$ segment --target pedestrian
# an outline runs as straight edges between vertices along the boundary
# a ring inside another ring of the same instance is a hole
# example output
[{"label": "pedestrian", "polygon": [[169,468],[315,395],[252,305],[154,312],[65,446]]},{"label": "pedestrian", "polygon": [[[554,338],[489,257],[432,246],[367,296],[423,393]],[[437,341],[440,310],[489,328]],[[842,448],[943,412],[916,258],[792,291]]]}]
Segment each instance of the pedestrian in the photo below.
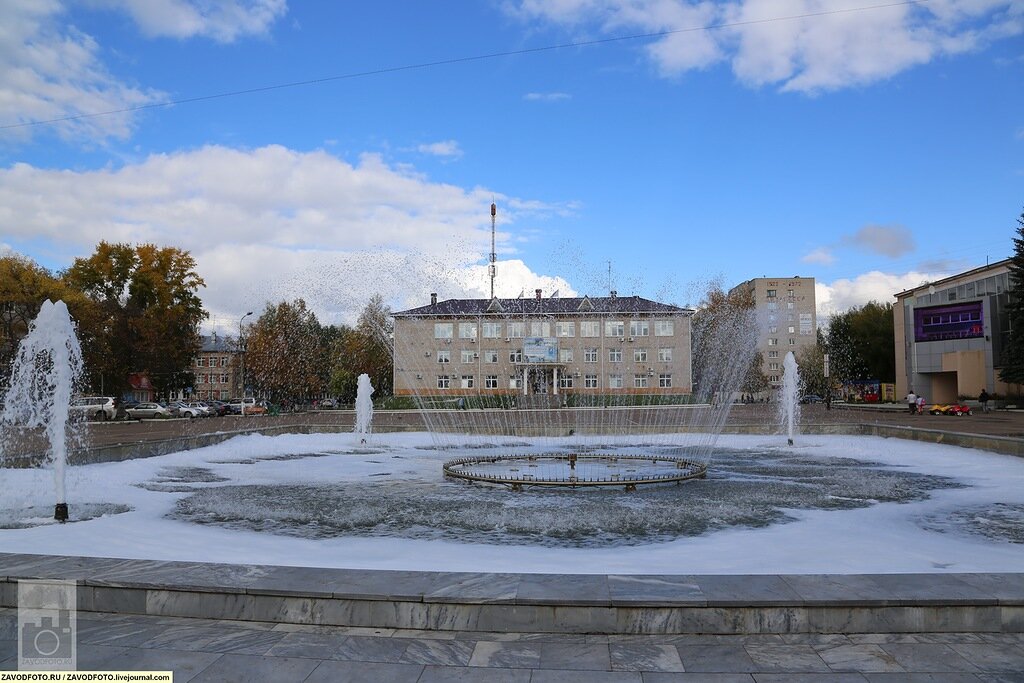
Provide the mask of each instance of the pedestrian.
[{"label": "pedestrian", "polygon": [[989,409],[988,408],[988,402],[990,397],[986,390],[982,389],[981,393],[979,395],[979,401],[982,407],[983,413],[987,413]]},{"label": "pedestrian", "polygon": [[910,414],[915,414],[917,409],[917,397],[912,388],[906,398]]},{"label": "pedestrian", "polygon": [[917,415],[923,415],[925,411],[925,406],[926,400],[922,395],[917,398]]}]

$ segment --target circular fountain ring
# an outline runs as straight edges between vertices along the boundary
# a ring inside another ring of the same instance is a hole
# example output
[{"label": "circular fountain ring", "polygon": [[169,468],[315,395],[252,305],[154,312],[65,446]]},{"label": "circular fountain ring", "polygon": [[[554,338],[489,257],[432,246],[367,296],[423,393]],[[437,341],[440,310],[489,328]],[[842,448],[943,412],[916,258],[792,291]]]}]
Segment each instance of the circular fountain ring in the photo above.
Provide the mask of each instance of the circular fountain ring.
[{"label": "circular fountain ring", "polygon": [[543,454],[466,457],[450,460],[444,463],[443,470],[446,476],[479,482],[507,485],[516,491],[528,486],[587,487],[623,486],[628,491],[635,490],[638,485],[676,483],[706,476],[707,465],[683,457],[667,455],[621,455],[566,453],[541,453]]}]

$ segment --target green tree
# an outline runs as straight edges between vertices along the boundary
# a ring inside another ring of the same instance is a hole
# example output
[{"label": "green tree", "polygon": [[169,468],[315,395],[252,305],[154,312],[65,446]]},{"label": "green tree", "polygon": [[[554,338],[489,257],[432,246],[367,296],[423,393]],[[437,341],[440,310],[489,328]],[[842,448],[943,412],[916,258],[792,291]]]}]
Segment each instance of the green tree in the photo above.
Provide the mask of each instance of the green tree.
[{"label": "green tree", "polygon": [[342,327],[339,331],[332,348],[332,368],[330,385],[332,394],[347,403],[355,400],[358,375],[364,373],[368,375],[375,390],[374,397],[379,399],[393,394],[393,324],[390,308],[385,305],[382,296],[375,294],[368,302],[361,313],[354,328]]},{"label": "green tree", "polygon": [[824,340],[819,329],[816,344],[812,346],[805,346],[798,351],[796,357],[803,392],[826,397],[828,389],[828,382],[824,376],[824,355],[825,351]]},{"label": "green tree", "polygon": [[326,389],[327,379],[324,369],[327,365],[327,353],[322,343],[324,332],[314,313],[308,309],[303,299],[269,305],[251,327],[247,335],[245,360],[246,384],[268,394],[274,402],[285,400],[304,402],[320,397]]},{"label": "green tree", "polygon": [[152,244],[132,245],[101,242],[92,256],[76,259],[63,276],[64,283],[89,297],[98,307],[98,330],[95,342],[103,357],[91,367],[92,383],[95,388],[98,374],[107,393],[119,395],[127,388],[129,373],[146,372],[159,392],[163,393],[191,386],[194,382],[192,363],[200,348],[199,324],[208,316],[197,293],[205,284],[196,272],[196,264],[189,252],[173,247],[160,247]]},{"label": "green tree", "polygon": [[1024,211],[1018,218],[1017,236],[1013,239],[1014,251],[1009,266],[1009,299],[1007,309],[1010,331],[1008,341],[1003,353],[1004,363],[998,375],[1002,381],[1011,384],[1024,384]]},{"label": "green tree", "polygon": [[828,343],[832,376],[838,381],[848,381],[873,379],[883,382],[893,382],[895,377],[895,357],[893,311],[891,303],[882,303],[871,301],[863,306],[852,308],[845,312],[833,316],[829,324]]}]

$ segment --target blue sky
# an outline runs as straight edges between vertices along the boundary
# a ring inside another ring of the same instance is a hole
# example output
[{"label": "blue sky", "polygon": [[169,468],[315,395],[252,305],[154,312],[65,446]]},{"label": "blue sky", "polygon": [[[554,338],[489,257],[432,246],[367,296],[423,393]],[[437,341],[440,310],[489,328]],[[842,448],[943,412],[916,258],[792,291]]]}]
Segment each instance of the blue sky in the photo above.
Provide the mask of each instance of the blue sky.
[{"label": "blue sky", "polygon": [[[0,9],[0,198],[0,246],[58,270],[92,251],[98,239],[169,244],[191,250],[207,283],[202,298],[220,326],[271,300],[303,296],[328,320],[347,317],[377,291],[398,308],[422,304],[431,290],[446,296],[484,296],[491,197],[499,204],[498,293],[604,293],[611,261],[613,286],[621,292],[693,305],[708,279],[730,286],[755,275],[815,276],[821,312],[841,309],[1007,255],[1024,196],[1024,3],[1020,0],[930,0],[902,5],[869,0],[739,0],[697,3],[686,0],[511,0],[471,3],[287,3],[283,0],[5,1]],[[276,85],[483,55],[665,31],[677,33],[408,69],[42,125],[21,124]]]}]

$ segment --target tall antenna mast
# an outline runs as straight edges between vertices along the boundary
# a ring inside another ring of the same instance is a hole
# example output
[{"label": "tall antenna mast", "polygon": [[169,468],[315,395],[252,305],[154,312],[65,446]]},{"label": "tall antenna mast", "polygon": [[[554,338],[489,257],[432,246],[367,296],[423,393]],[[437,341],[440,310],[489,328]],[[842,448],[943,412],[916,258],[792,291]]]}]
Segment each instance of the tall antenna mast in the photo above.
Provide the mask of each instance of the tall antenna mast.
[{"label": "tall antenna mast", "polygon": [[492,227],[490,261],[489,271],[490,279],[490,298],[494,300],[494,285],[496,274],[496,264],[495,233],[496,205],[492,199],[492,203],[490,208]]},{"label": "tall antenna mast", "polygon": [[606,263],[608,263],[608,290],[610,291],[612,288],[612,261],[610,260]]}]

